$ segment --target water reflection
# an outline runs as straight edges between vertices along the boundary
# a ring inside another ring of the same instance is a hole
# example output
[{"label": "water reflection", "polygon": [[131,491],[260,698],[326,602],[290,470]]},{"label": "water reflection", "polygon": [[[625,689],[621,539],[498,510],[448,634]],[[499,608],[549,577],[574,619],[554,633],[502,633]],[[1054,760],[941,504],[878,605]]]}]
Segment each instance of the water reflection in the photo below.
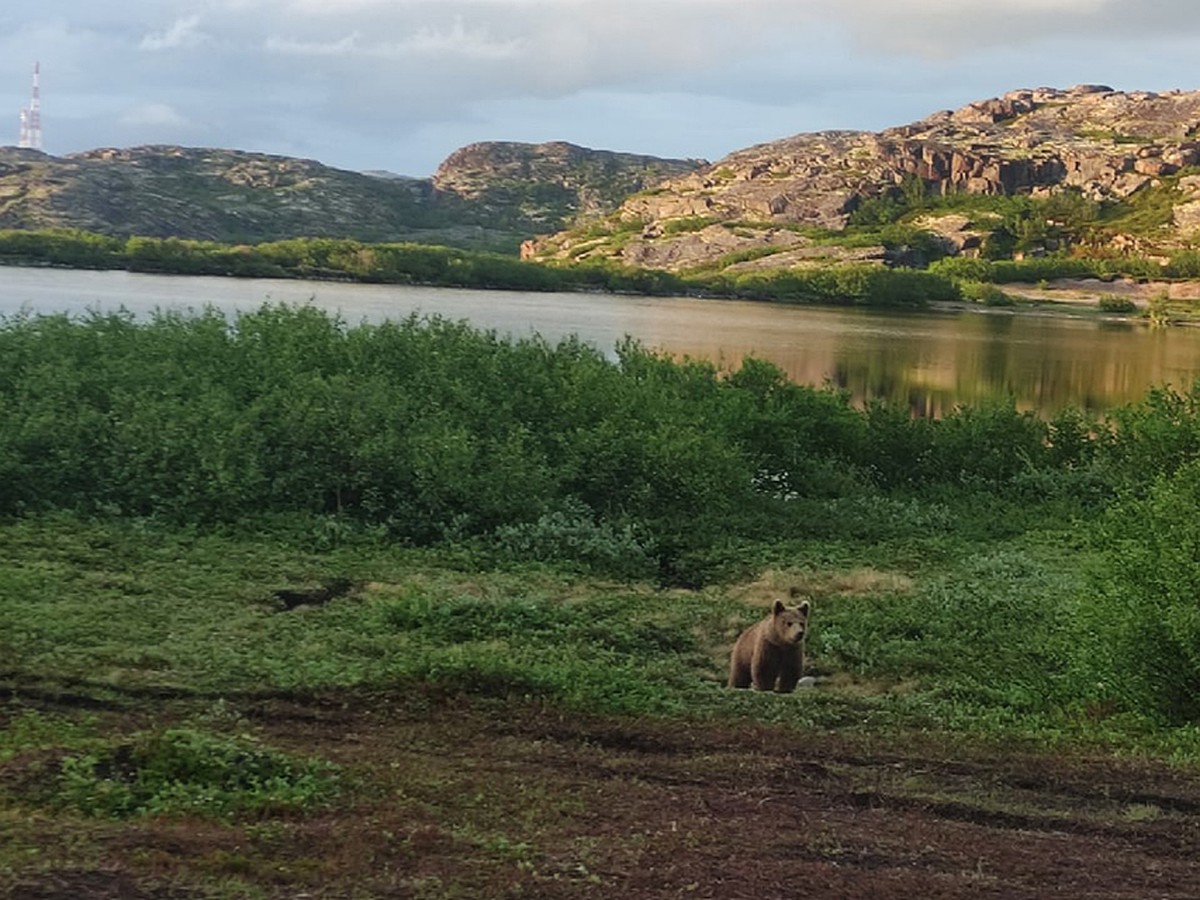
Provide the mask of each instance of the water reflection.
[{"label": "water reflection", "polygon": [[609,354],[626,335],[676,356],[708,359],[731,369],[749,354],[777,363],[793,381],[813,385],[832,384],[847,391],[858,404],[876,398],[907,405],[916,415],[940,415],[957,406],[1011,398],[1019,408],[1051,414],[1069,405],[1097,411],[1141,399],[1150,386],[1168,384],[1186,390],[1200,374],[1200,328],[1151,328],[1138,324],[1000,312],[902,313],[673,298],[663,299],[573,294],[535,294],[261,279],[245,280],[0,267],[0,313],[111,311],[123,306],[136,314],[209,305],[226,311],[254,309],[265,301],[310,304],[341,314],[349,323],[401,318],[413,313],[469,320],[478,326],[522,338],[537,332],[552,342],[574,333]]},{"label": "water reflection", "polygon": [[[750,352],[777,362],[795,381],[812,384],[829,383],[847,391],[858,404],[874,398],[906,405],[915,415],[940,416],[956,406],[1011,400],[1020,408],[1051,414],[1071,405],[1096,412],[1141,399],[1150,386],[1169,384],[1187,390],[1200,373],[1200,331],[1188,328],[1152,329],[1137,323],[1110,323],[1088,318],[1066,318],[1043,315],[978,313],[890,314],[882,324],[877,314],[853,310],[782,310],[776,328],[743,341],[735,323],[708,322],[709,338],[696,337],[682,352],[733,361]],[[801,320],[800,327],[790,330],[793,315]]]}]

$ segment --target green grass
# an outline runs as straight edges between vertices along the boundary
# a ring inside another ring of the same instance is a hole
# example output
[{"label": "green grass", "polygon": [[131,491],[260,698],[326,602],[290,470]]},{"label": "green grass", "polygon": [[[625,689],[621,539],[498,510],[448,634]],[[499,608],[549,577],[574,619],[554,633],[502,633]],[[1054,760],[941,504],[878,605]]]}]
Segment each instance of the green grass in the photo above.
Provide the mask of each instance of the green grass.
[{"label": "green grass", "polygon": [[[0,528],[4,549],[0,637],[5,664],[0,683],[20,695],[80,694],[135,708],[151,697],[197,702],[347,691],[405,690],[420,685],[479,698],[531,698],[577,712],[715,719],[742,717],[827,728],[952,730],[967,733],[1130,743],[1141,732],[1162,735],[1137,716],[1115,734],[1089,727],[1081,716],[1089,695],[1073,679],[1072,650],[1082,639],[1075,610],[1094,554],[1060,552],[1026,535],[1009,542],[971,542],[944,531],[941,537],[837,541],[792,547],[790,578],[815,596],[810,665],[830,681],[824,689],[783,698],[729,691],[723,687],[726,654],[736,634],[763,613],[736,584],[688,592],[581,579],[545,568],[465,569],[448,556],[384,546],[369,540],[331,552],[315,552],[280,538],[194,533],[142,524],[85,522],[60,516],[11,522]],[[77,749],[82,783],[114,745],[88,750],[88,732],[17,713],[0,754],[53,743]],[[287,610],[273,593],[282,587],[336,578],[351,579],[356,589],[321,605]],[[822,591],[820,575],[865,565],[901,576],[902,588],[870,586],[849,593]],[[1200,750],[1191,734],[1178,736],[1171,751],[1188,757]],[[111,803],[134,810],[157,802],[120,793]],[[120,746],[148,739],[124,737]]]}]

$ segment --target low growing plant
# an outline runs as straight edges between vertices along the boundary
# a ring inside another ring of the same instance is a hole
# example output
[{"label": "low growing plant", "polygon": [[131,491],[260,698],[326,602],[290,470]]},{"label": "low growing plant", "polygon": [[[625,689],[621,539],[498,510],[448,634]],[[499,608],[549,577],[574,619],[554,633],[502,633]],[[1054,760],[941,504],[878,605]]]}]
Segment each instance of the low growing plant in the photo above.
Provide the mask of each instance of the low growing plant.
[{"label": "low growing plant", "polygon": [[653,549],[648,540],[632,525],[596,520],[594,514],[580,504],[568,504],[565,508],[544,514],[535,521],[499,526],[494,533],[494,541],[502,556],[519,561],[536,561],[578,564],[591,571],[634,580],[653,576],[655,566]]},{"label": "low growing plant", "polygon": [[1130,313],[1136,311],[1136,305],[1131,298],[1115,295],[1105,295],[1100,298],[1098,304],[1101,311],[1112,313]]},{"label": "low growing plant", "polygon": [[284,810],[302,811],[322,806],[335,796],[338,786],[336,767],[318,760],[297,760],[246,736],[228,737],[185,727],[137,735],[132,741],[105,745],[90,752],[68,756],[63,761],[55,803],[94,816],[121,818],[143,815],[185,814],[213,816],[219,818]]},{"label": "low growing plant", "polygon": [[980,282],[966,282],[961,285],[962,292],[965,299],[991,307],[1011,307],[1016,305],[1016,299],[1010,294],[1004,291],[993,284]]}]

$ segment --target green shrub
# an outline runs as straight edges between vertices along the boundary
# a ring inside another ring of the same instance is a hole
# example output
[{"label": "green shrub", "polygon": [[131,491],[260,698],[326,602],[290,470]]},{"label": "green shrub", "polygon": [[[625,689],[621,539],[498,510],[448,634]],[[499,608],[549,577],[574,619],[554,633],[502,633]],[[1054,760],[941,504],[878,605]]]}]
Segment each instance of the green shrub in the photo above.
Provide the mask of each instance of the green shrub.
[{"label": "green shrub", "polygon": [[1114,483],[1136,491],[1154,482],[1156,478],[1173,474],[1179,467],[1200,456],[1200,385],[1194,385],[1190,391],[1180,392],[1169,386],[1151,388],[1141,402],[1116,408],[1108,414],[1112,429],[1107,432],[1098,463]]},{"label": "green shrub", "polygon": [[579,504],[568,504],[565,508],[544,514],[534,521],[500,526],[495,530],[493,539],[502,556],[514,560],[577,563],[594,572],[633,580],[653,577],[657,571],[652,545],[631,525],[596,520],[592,512]]},{"label": "green shrub", "polygon": [[332,765],[314,760],[296,760],[245,737],[231,738],[183,727],[140,735],[130,742],[106,746],[93,752],[65,757],[55,802],[88,815],[119,818],[142,815],[184,814],[223,817],[283,810],[307,810],[326,804],[337,792],[336,770]]},{"label": "green shrub", "polygon": [[999,402],[975,407],[957,407],[939,420],[913,419],[904,407],[873,402],[867,409],[868,432],[865,439],[863,464],[869,467],[877,484],[888,487],[942,484],[999,487],[1027,469],[1049,465],[1046,423],[1031,412],[1018,411],[1012,403]]},{"label": "green shrub", "polygon": [[1136,311],[1137,307],[1133,300],[1127,297],[1109,294],[1101,297],[1099,300],[1099,307],[1101,311],[1112,313],[1128,313]]},{"label": "green shrub", "polygon": [[924,271],[868,265],[843,265],[820,268],[800,268],[750,272],[734,276],[698,276],[691,279],[693,285],[710,293],[731,295],[736,297],[798,303],[818,303],[840,305],[890,306],[922,306],[928,302],[960,299],[958,288],[947,278]]},{"label": "green shrub", "polygon": [[973,302],[980,303],[986,306],[1002,308],[1016,306],[1016,298],[992,284],[977,282],[968,282],[961,285],[963,296]]},{"label": "green shrub", "polygon": [[957,519],[945,504],[911,497],[893,496],[877,493],[861,493],[856,495],[833,498],[819,504],[809,504],[806,508],[805,524],[810,533],[821,536],[860,540],[880,540],[913,537],[927,538],[932,535],[951,533],[958,524]]},{"label": "green shrub", "polygon": [[1004,260],[994,261],[992,265],[992,280],[997,283],[1007,283],[1014,282],[1035,283],[1039,281],[1060,278],[1097,277],[1100,273],[1097,263],[1086,259],[1047,256],[1038,258],[1030,258],[1018,261]]},{"label": "green shrub", "polygon": [[994,280],[994,267],[992,261],[982,258],[952,257],[938,260],[930,265],[929,272],[948,278],[968,282],[990,282]]},{"label": "green shrub", "polygon": [[1191,279],[1200,278],[1200,250],[1188,250],[1178,252],[1172,255],[1166,268],[1164,274],[1173,278],[1187,278]]},{"label": "green shrub", "polygon": [[1200,460],[1191,460],[1172,474],[1157,481],[1146,498],[1131,500],[1111,511],[1100,533],[1106,552],[1106,564],[1094,591],[1083,604],[1081,616],[1092,641],[1082,651],[1079,662],[1099,700],[1117,699],[1130,709],[1175,724],[1200,721],[1200,560]]},{"label": "green shrub", "polygon": [[718,222],[716,218],[700,216],[688,216],[667,220],[662,224],[662,233],[667,236],[678,234],[698,232]]}]

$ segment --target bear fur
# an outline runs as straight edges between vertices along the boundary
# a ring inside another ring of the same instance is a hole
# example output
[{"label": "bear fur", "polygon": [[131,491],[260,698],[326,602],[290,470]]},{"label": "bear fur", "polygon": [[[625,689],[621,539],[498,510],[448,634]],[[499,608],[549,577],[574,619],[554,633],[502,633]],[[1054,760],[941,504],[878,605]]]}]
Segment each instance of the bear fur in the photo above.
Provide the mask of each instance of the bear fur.
[{"label": "bear fur", "polygon": [[788,607],[779,599],[774,602],[771,612],[766,618],[742,632],[732,648],[728,685],[732,688],[750,688],[788,693],[794,691],[803,674],[805,663],[805,642],[811,604],[806,600],[796,607]]}]

